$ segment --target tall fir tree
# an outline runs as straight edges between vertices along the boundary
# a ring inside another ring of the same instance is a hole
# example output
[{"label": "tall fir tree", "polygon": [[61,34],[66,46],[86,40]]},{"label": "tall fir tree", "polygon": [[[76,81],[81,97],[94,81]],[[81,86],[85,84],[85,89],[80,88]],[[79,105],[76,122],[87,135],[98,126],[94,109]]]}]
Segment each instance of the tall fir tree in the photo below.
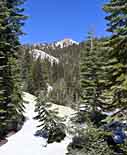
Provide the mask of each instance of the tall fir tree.
[{"label": "tall fir tree", "polygon": [[104,90],[104,79],[105,81],[103,66],[105,65],[104,56],[103,42],[102,41],[92,37],[90,33],[90,36],[87,42],[84,47],[84,49],[81,54],[81,76],[80,75],[81,81],[80,79],[81,84],[81,88],[82,92],[81,97],[81,104],[84,108],[90,112],[91,111],[102,111],[106,109],[104,109],[105,103],[105,99],[102,93]]},{"label": "tall fir tree", "polygon": [[109,55],[110,53],[110,59],[107,67],[109,71],[109,86],[110,90],[109,93],[112,97],[112,102],[110,102],[110,104],[109,108],[113,110],[119,109],[119,112],[116,113],[122,112],[127,110],[127,0],[110,0],[104,7],[105,12],[108,13],[106,20],[108,20],[108,28],[107,30],[113,34],[107,43],[107,45],[111,47],[110,48]]},{"label": "tall fir tree", "polygon": [[32,73],[33,85],[34,93],[37,94],[42,90],[44,90],[45,92],[46,88],[46,84],[43,73],[42,61],[40,57],[34,62],[32,69]]},{"label": "tall fir tree", "polygon": [[18,60],[20,60],[21,68],[21,77],[23,85],[23,90],[32,94],[34,94],[33,81],[32,74],[33,58],[32,54],[30,53],[31,49],[30,45],[26,45],[26,46],[21,48],[20,52],[22,52],[21,55],[20,59]]},{"label": "tall fir tree", "polygon": [[38,130],[35,135],[41,136],[48,139],[47,143],[51,143],[55,141],[59,142],[64,139],[65,135],[65,127],[63,123],[60,123],[61,119],[62,120],[57,114],[59,113],[55,110],[51,110],[50,107],[52,106],[51,103],[48,102],[48,97],[47,97],[45,92],[41,91],[40,92],[39,96],[38,94],[37,103],[35,108],[35,112],[37,112],[37,116],[34,118],[37,119],[39,121]]},{"label": "tall fir tree", "polygon": [[[14,117],[16,118],[19,114],[17,111],[17,107],[21,105],[19,101],[21,96],[16,94],[14,94],[16,88],[16,92],[19,92],[19,87],[15,82],[15,75],[11,75],[16,71],[12,72],[13,68],[14,59],[17,59],[17,51],[20,44],[19,41],[19,36],[22,34],[21,27],[23,25],[23,21],[26,17],[25,16],[21,14],[24,10],[19,6],[25,2],[22,0],[1,0],[0,3],[0,61],[0,73],[1,79],[0,77],[1,83],[0,81],[1,86],[0,95],[0,116],[1,114],[0,120],[1,132],[6,128],[12,123]],[[16,100],[13,98],[17,98]]]}]

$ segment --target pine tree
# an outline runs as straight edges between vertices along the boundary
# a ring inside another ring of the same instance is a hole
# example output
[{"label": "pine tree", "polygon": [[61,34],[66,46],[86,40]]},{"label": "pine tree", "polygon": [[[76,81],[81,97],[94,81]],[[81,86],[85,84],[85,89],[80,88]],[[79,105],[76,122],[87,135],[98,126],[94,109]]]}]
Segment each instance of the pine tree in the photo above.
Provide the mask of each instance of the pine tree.
[{"label": "pine tree", "polygon": [[38,114],[35,118],[36,119],[38,119],[41,124],[39,125],[38,126],[38,127],[42,127],[42,130],[46,130],[45,129],[49,131],[51,127],[52,128],[54,126],[56,126],[56,122],[53,116],[54,113],[51,111],[47,109],[52,105],[46,103],[48,102],[48,101],[46,96],[43,94],[42,94],[38,96],[37,100],[36,109],[35,107],[35,112],[39,113]]},{"label": "pine tree", "polygon": [[84,47],[84,49],[81,54],[81,77],[80,75],[81,81],[81,91],[82,91],[81,95],[81,99],[80,103],[81,109],[83,109],[88,112],[92,113],[93,112],[101,112],[106,110],[105,107],[105,99],[106,99],[103,95],[103,94],[105,83],[104,84],[105,79],[105,75],[104,77],[105,72],[103,69],[104,64],[105,66],[106,56],[104,61],[104,54],[103,43],[101,40],[95,39],[91,36],[87,42]]},{"label": "pine tree", "polygon": [[[1,39],[0,44],[0,117],[1,115],[0,120],[0,128],[3,129],[5,126],[6,125],[5,120],[7,116],[7,114],[5,106],[7,99],[6,95],[5,94],[6,87],[5,83],[5,79],[7,72],[6,74],[5,67],[7,68],[7,60],[8,60],[5,53],[5,50],[7,50],[7,45],[4,43],[7,43],[4,40],[4,35],[3,33],[5,29],[4,21],[5,23],[5,18],[7,18],[8,14],[8,10],[7,10],[5,1],[0,1],[0,15],[1,13],[0,18],[0,34],[1,32],[0,41]],[[2,134],[2,130],[0,131],[0,135]],[[6,45],[6,49],[5,46],[5,44]]]},{"label": "pine tree", "polygon": [[107,45],[111,48],[109,52],[110,56],[109,62],[108,63],[109,77],[109,86],[110,90],[109,93],[112,97],[112,102],[110,102],[110,106],[109,104],[110,109],[114,110],[119,109],[119,112],[116,113],[122,112],[127,109],[127,68],[127,43],[127,0],[110,0],[109,3],[104,6],[104,9],[107,14],[108,12],[108,17],[107,15],[106,20],[108,20],[108,28],[107,30],[113,34],[107,43]]},{"label": "pine tree", "polygon": [[43,71],[42,62],[40,61],[42,61],[40,57],[34,62],[32,69],[32,75],[33,83],[33,87],[35,94],[40,92],[42,90],[46,90],[46,83],[44,78]]},{"label": "pine tree", "polygon": [[30,92],[28,93],[34,94],[34,87],[33,82],[32,69],[34,61],[33,58],[33,54],[31,53],[32,49],[31,45],[27,44],[28,45],[21,46],[19,55],[20,53],[19,61],[21,68],[21,75],[22,85],[23,91]]},{"label": "pine tree", "polygon": [[41,91],[37,99],[37,103],[36,105],[35,112],[37,112],[37,116],[34,118],[38,120],[40,124],[36,127],[38,127],[38,132],[37,130],[36,135],[38,135],[44,137],[48,139],[48,143],[53,143],[51,142],[57,141],[59,142],[60,141],[65,137],[65,133],[64,128],[65,130],[64,124],[63,124],[59,122],[63,119],[59,119],[61,118],[57,116],[57,111],[54,111],[50,110],[51,104],[52,103],[48,103],[48,98],[45,93]]},{"label": "pine tree", "polygon": [[[10,59],[11,71],[13,82],[13,92],[11,96],[12,96],[12,102],[15,106],[15,107],[14,111],[15,109],[17,113],[17,115],[23,116],[24,108],[25,108],[23,104],[22,94],[22,90],[21,85],[22,84],[20,76],[22,74],[20,74],[21,72],[18,59],[12,58]],[[18,119],[17,117],[16,119]]]},{"label": "pine tree", "polygon": [[[21,68],[21,78],[23,82],[23,87],[24,91],[30,92],[31,94],[30,88],[32,84],[32,80],[31,81],[32,77],[32,72],[31,74],[33,60],[32,55],[30,52],[30,48],[28,44],[27,47],[22,47],[20,50],[21,56],[19,60],[20,60]],[[30,85],[27,84],[31,83]]]},{"label": "pine tree", "polygon": [[13,74],[12,69],[13,71],[13,67],[12,63],[14,63],[9,61],[17,58],[17,54],[18,46],[20,45],[18,37],[22,34],[21,29],[21,25],[22,27],[23,23],[22,21],[26,18],[21,14],[24,9],[23,9],[19,7],[25,1],[19,0],[1,0],[0,3],[0,61],[0,70],[1,76],[0,81],[1,79],[0,86],[1,84],[0,97],[0,110],[1,114],[0,120],[1,130],[7,129],[12,122],[13,118],[17,116],[18,115],[17,111],[18,103],[20,104],[18,101],[22,98],[19,97],[21,97],[19,94],[17,101],[17,102],[13,103],[14,99],[16,101],[13,97],[15,96],[14,93],[15,88],[18,89],[18,87],[14,81],[13,77],[15,77],[16,76],[11,74]]}]

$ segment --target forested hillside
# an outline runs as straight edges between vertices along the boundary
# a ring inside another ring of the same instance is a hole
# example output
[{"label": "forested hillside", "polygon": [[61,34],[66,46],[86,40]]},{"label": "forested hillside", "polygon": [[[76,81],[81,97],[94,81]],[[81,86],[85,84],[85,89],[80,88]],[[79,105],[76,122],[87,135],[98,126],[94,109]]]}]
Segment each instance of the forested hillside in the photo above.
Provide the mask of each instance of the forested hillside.
[{"label": "forested hillside", "polygon": [[[53,86],[53,90],[49,95],[49,101],[53,102],[54,103],[62,105],[71,106],[75,108],[77,103],[79,102],[80,90],[79,74],[80,70],[79,62],[80,54],[80,50],[82,47],[82,45],[78,45],[74,44],[74,45],[62,48],[58,47],[54,48],[51,46],[46,45],[45,48],[41,45],[31,46],[33,45],[24,45],[21,50],[22,55],[20,58],[21,65],[22,71],[21,76],[23,80],[24,84],[23,89],[24,87],[24,91],[27,91],[35,95],[40,91],[43,90],[47,91],[46,90],[49,84],[52,88]],[[58,64],[54,59],[52,63],[49,58],[42,59],[42,58],[41,54],[35,57],[38,51],[43,52],[58,59],[59,60]]]}]

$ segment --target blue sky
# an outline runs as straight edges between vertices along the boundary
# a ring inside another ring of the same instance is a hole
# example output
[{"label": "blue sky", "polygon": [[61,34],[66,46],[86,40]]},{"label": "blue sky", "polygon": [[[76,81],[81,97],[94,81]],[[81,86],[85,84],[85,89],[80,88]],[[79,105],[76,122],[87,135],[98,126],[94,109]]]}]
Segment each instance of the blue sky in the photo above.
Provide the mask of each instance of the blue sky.
[{"label": "blue sky", "polygon": [[71,38],[77,41],[81,41],[85,39],[87,37],[87,33],[92,30],[94,30],[96,35],[96,36],[100,37],[101,36],[105,36],[109,33],[106,32],[106,22],[104,18],[105,14],[102,9],[103,4],[108,0],[27,0],[25,6],[25,10],[26,8],[25,14],[29,16],[29,19],[27,20],[23,29],[27,34],[27,35],[22,37],[21,40],[22,43],[32,43],[47,42],[51,42],[59,40],[66,38]]}]

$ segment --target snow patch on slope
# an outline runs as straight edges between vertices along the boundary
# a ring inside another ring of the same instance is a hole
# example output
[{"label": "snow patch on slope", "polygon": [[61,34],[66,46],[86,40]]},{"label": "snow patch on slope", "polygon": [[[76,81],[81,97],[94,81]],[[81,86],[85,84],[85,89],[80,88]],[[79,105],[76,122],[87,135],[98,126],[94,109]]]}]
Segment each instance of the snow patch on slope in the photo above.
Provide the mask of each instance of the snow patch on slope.
[{"label": "snow patch on slope", "polygon": [[52,56],[41,50],[39,50],[35,49],[30,52],[33,54],[33,58],[36,59],[38,59],[40,57],[42,60],[47,59],[48,59],[52,66],[54,62],[57,64],[59,64],[59,59]]}]

